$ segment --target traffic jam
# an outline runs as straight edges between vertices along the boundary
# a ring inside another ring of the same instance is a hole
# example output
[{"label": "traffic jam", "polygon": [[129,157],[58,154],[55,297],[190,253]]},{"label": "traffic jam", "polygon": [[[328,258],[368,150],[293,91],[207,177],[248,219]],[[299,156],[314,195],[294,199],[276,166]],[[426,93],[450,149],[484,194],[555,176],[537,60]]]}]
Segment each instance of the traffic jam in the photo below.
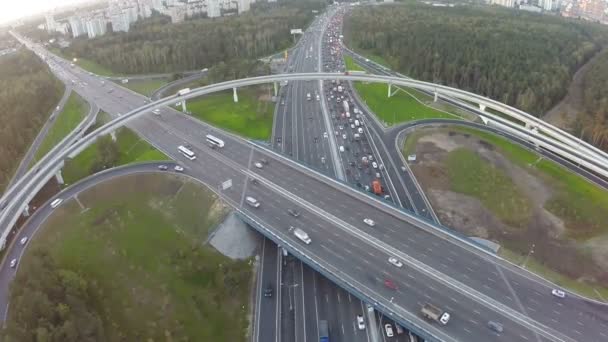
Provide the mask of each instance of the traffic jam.
[{"label": "traffic jam", "polygon": [[[386,190],[384,186],[384,165],[376,158],[368,137],[369,132],[365,124],[366,118],[360,108],[356,106],[353,100],[353,90],[348,82],[338,80],[324,81],[323,89],[334,131],[329,133],[335,135],[340,157],[345,168],[347,180],[366,191],[376,194],[386,200],[391,200],[390,194]],[[339,11],[330,21],[324,36],[322,44],[323,56],[323,67],[325,72],[347,72],[342,55],[341,39],[342,41],[341,29],[344,11]]]}]

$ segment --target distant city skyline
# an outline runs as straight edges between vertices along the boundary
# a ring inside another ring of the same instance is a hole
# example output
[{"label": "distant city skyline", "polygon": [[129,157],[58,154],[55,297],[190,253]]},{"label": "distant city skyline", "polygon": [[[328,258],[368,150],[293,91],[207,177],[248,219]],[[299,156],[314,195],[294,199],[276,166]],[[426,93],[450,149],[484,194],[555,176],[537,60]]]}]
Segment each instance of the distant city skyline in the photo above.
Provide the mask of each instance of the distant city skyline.
[{"label": "distant city skyline", "polygon": [[86,2],[91,0],[21,0],[17,1],[13,0],[5,1],[0,5],[0,23],[4,23],[24,17],[36,14],[40,14],[58,7]]}]

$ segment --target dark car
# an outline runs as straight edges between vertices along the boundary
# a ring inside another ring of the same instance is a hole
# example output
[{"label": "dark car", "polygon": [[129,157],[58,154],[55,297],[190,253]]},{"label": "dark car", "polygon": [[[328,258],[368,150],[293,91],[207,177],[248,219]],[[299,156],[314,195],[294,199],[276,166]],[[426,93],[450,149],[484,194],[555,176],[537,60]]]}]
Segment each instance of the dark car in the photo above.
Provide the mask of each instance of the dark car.
[{"label": "dark car", "polygon": [[281,137],[276,137],[276,141],[277,143],[281,143],[282,139]]},{"label": "dark car", "polygon": [[269,284],[264,290],[264,297],[272,297],[273,293],[273,289],[271,285]]}]

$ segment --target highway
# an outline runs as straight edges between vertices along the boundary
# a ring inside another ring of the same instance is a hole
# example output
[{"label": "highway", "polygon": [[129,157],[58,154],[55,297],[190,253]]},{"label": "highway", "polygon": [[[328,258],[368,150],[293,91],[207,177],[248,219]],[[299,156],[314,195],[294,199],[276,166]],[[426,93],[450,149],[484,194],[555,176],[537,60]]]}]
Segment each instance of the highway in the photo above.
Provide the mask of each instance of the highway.
[{"label": "highway", "polygon": [[[182,159],[174,147],[186,139],[200,156],[195,162],[183,161],[192,169],[193,175],[213,187],[227,178],[233,178],[233,188],[221,195],[244,215],[265,225],[256,227],[277,242],[281,243],[304,259],[306,263],[319,269],[324,275],[346,287],[353,286],[353,292],[371,302],[376,302],[379,309],[418,329],[426,331],[423,335],[429,339],[473,341],[502,340],[506,341],[545,340],[571,340],[602,341],[607,328],[605,308],[570,297],[561,302],[550,295],[550,287],[530,278],[530,274],[517,269],[417,219],[355,189],[347,187],[275,154],[209,127],[180,113],[165,110],[159,119],[141,118],[130,123],[145,126],[144,132],[159,148],[178,160]],[[143,99],[118,87],[109,94],[92,76],[78,74],[73,77],[85,78],[91,86],[77,89],[87,98],[96,97],[101,108],[107,111],[125,113],[143,104]],[[428,323],[418,315],[419,301],[428,297],[437,304],[452,309],[453,319],[445,328]],[[291,224],[297,224],[308,229],[313,241],[310,245],[301,245],[285,226]],[[226,147],[220,151],[210,150],[204,142],[204,133],[211,131],[227,141]],[[241,206],[244,193],[251,193],[264,203],[258,211]],[[505,332],[498,337],[485,327],[485,319],[497,320],[505,324]],[[250,160],[263,157],[270,161],[270,166],[260,170],[251,170]],[[404,261],[404,267],[398,270],[386,262],[387,255],[396,255]],[[400,289],[395,291],[385,288],[380,281],[390,276]],[[297,222],[286,213],[287,208],[301,208],[302,215]],[[373,228],[363,225],[361,221],[364,216],[373,217],[378,224]],[[249,186],[245,176],[253,176],[260,180],[261,186]],[[157,105],[147,105],[148,110]]]},{"label": "highway", "polygon": [[[23,225],[16,236],[14,237],[13,242],[7,249],[7,253],[2,264],[0,266],[0,321],[4,322],[7,317],[9,307],[8,298],[9,286],[19,268],[19,262],[16,268],[10,268],[8,265],[11,260],[15,259],[20,260],[27,246],[38,230],[52,213],[54,209],[50,207],[50,203],[56,198],[62,198],[64,206],[69,199],[77,198],[78,194],[92,187],[114,178],[139,173],[162,172],[172,172],[174,171],[159,171],[158,166],[163,165],[169,166],[171,170],[175,163],[169,162],[162,163],[150,163],[132,164],[107,170],[101,172],[90,176],[72,185],[60,192],[57,196],[50,199],[36,210]],[[20,244],[20,240],[25,237],[29,238],[25,246]]]}]

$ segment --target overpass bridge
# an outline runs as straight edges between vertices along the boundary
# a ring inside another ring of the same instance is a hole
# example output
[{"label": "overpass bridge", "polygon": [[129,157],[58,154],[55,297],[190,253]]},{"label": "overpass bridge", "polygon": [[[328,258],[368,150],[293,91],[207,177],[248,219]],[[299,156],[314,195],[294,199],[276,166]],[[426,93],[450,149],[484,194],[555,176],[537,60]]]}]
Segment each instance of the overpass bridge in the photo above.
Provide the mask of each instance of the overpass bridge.
[{"label": "overpass bridge", "polygon": [[[195,142],[193,148],[200,157],[194,162],[184,161],[197,177],[214,189],[257,229],[298,256],[321,272],[428,340],[448,341],[501,340],[507,341],[528,340],[574,341],[579,339],[574,331],[579,331],[588,341],[601,340],[608,321],[604,307],[589,303],[571,306],[557,317],[552,313],[558,305],[552,302],[547,284],[528,273],[518,269],[443,228],[409,214],[294,162],[265,148],[198,122],[198,128],[193,128],[194,120],[180,113],[172,113],[172,127],[163,126],[150,120],[150,129],[165,131],[160,149],[177,160],[182,159],[175,147],[185,139]],[[152,110],[180,101],[217,91],[249,85],[287,80],[334,79],[389,81],[376,76],[332,74],[292,74],[260,77],[226,82],[197,89],[182,97],[174,96],[144,105],[123,115],[81,139],[44,165],[36,173],[32,171],[12,188],[8,204],[0,217],[4,229],[3,240],[26,204],[40,187],[60,168],[66,157],[75,155],[94,142],[97,136],[109,133],[127,122]],[[430,301],[451,311],[454,317],[448,326],[440,327],[423,320],[418,314],[420,303]],[[204,136],[209,131],[228,142],[222,150],[210,150],[204,142]],[[301,245],[290,231],[288,226],[297,226],[307,230],[314,241],[309,245]],[[505,323],[506,332],[497,337],[484,326],[488,318]],[[242,205],[245,194],[250,194],[262,201],[262,207],[256,210]],[[522,304],[538,300],[537,296],[548,296],[548,304],[527,311]],[[271,161],[271,165],[261,170],[251,168],[252,160],[263,157]],[[404,268],[394,268],[387,263],[388,256],[396,256],[404,262]],[[298,208],[304,214],[297,221],[286,214],[288,208]],[[386,288],[382,282],[389,278],[398,285],[397,291]],[[233,180],[233,187],[224,191],[218,186],[228,178]],[[362,221],[367,216],[379,223],[373,228],[364,225]],[[262,184],[254,187],[247,180],[254,177]],[[584,331],[578,326],[583,318]]]}]

